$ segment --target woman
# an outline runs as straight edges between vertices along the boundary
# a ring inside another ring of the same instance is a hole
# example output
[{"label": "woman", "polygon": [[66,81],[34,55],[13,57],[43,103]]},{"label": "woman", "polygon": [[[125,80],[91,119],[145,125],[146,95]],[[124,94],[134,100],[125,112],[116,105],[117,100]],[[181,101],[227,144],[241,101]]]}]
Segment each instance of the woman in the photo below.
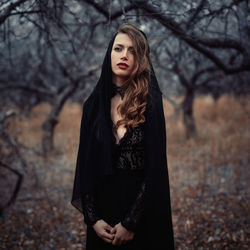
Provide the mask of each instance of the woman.
[{"label": "woman", "polygon": [[130,24],[123,24],[110,42],[103,64],[100,78],[95,88],[84,104],[81,124],[80,139],[72,198],[72,205],[84,214],[84,219],[87,226],[87,235],[86,246],[87,250],[123,249],[146,250],[174,249],[174,238],[173,234],[166,152],[166,135],[162,96],[149,57],[149,47],[145,34]]}]

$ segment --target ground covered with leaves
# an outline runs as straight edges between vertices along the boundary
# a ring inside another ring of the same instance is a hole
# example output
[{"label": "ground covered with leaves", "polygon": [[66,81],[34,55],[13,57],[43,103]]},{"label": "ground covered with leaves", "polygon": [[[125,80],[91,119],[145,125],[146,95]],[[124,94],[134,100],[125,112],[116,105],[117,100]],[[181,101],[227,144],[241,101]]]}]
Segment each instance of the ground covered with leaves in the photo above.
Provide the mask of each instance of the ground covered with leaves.
[{"label": "ground covered with leaves", "polygon": [[[223,96],[216,102],[209,96],[195,98],[194,111],[197,130],[197,136],[187,140],[185,136],[185,130],[181,118],[174,115],[171,105],[166,103],[168,109],[167,120],[167,150],[174,231],[176,249],[249,249],[250,242],[249,213],[249,175],[250,149],[249,145],[250,133],[249,123],[250,117],[250,101],[246,98],[235,98],[228,96]],[[23,169],[20,165],[12,166],[22,173],[24,177],[16,202],[7,209],[3,211],[0,217],[0,249],[84,249],[86,236],[83,216],[70,203],[71,199],[75,166],[79,137],[79,130],[81,114],[81,106],[76,104],[67,104],[64,108],[55,132],[55,151],[45,160],[41,154],[41,125],[50,109],[49,104],[41,104],[33,109],[31,115],[18,120],[13,119],[10,125],[10,132],[14,134],[23,146],[20,151],[25,157],[28,167]],[[1,203],[7,200],[14,187],[16,179],[8,171],[1,168]]]}]

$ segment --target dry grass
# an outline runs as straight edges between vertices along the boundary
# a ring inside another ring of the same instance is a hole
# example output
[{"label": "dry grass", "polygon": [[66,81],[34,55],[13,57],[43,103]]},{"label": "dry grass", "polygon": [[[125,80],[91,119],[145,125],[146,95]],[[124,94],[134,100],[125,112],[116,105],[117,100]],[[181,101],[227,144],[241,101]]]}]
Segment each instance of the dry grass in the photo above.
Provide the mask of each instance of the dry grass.
[{"label": "dry grass", "polygon": [[[184,140],[185,130],[180,118],[178,121],[170,116],[167,119],[168,143],[168,160],[172,195],[173,219],[177,246],[181,249],[247,249],[247,238],[249,234],[247,227],[249,218],[247,211],[249,207],[249,189],[247,184],[250,176],[247,170],[249,168],[250,156],[250,129],[249,125],[250,103],[250,99],[238,100],[230,96],[223,96],[215,103],[210,96],[196,98],[194,105],[194,113],[197,130],[197,136],[188,140]],[[221,215],[216,215],[217,209],[221,210]],[[196,231],[198,227],[202,231]],[[184,234],[186,237],[182,238]]]},{"label": "dry grass", "polygon": [[[185,129],[182,122],[181,117],[174,117],[172,105],[167,102],[167,151],[173,213],[173,219],[176,243],[177,249],[247,249],[248,240],[247,219],[249,192],[247,184],[249,180],[249,174],[247,170],[250,160],[250,149],[249,145],[250,133],[249,121],[250,113],[250,98],[237,99],[231,96],[223,96],[215,103],[210,96],[196,97],[194,105],[194,113],[197,129],[197,136],[185,141]],[[41,248],[68,249],[80,249],[84,244],[84,227],[82,217],[70,204],[77,150],[78,149],[81,112],[81,105],[75,104],[66,104],[59,118],[60,122],[57,126],[55,132],[55,151],[46,162],[42,157],[27,152],[26,157],[31,167],[25,175],[25,179],[17,201],[0,220],[0,248],[27,249]],[[19,141],[31,148],[41,151],[41,125],[50,110],[49,104],[41,104],[33,109],[29,119],[25,118],[10,126],[11,133],[17,133]],[[32,197],[28,201],[27,197]]]}]

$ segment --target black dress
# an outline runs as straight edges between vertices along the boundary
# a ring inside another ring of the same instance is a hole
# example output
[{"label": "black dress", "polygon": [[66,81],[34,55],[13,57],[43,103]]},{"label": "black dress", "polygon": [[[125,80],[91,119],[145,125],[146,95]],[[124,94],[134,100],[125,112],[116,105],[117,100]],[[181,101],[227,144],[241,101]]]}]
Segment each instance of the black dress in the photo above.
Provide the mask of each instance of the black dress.
[{"label": "black dress", "polygon": [[[143,234],[144,215],[143,217],[144,207],[145,184],[144,179],[144,124],[140,124],[139,126],[127,131],[117,145],[114,135],[113,138],[113,153],[112,157],[113,167],[115,171],[114,175],[106,177],[104,181],[95,188],[92,193],[87,193],[83,198],[83,208],[84,220],[87,225],[87,231],[86,250],[107,250],[112,249],[141,250],[148,249],[144,245]],[[135,236],[133,240],[121,246],[113,246],[112,244],[104,242],[101,238],[99,238],[91,226],[99,219],[102,219],[108,223],[112,227],[120,222],[128,230],[135,232]]]},{"label": "black dress", "polygon": [[[135,202],[143,181],[145,182],[145,188],[143,206],[143,214],[138,222],[134,239],[130,246],[131,250],[133,244],[138,246],[133,249],[168,250],[174,250],[174,238],[172,220],[170,192],[168,169],[166,150],[166,128],[161,91],[150,60],[150,56],[148,55],[150,66],[150,75],[145,71],[141,73],[148,75],[148,81],[149,90],[146,98],[147,103],[145,111],[144,136],[144,170],[135,170],[115,168],[112,158],[112,122],[110,118],[112,92],[112,77],[111,54],[117,32],[110,41],[105,56],[103,63],[100,77],[93,91],[84,103],[81,122],[79,146],[78,150],[71,204],[83,214],[83,198],[88,193],[92,193],[96,214],[113,226],[123,220]],[[88,250],[94,249],[101,250],[105,249],[103,241],[99,244],[98,238],[92,228],[88,226],[88,231],[87,244]],[[123,141],[122,145],[132,135],[127,134]],[[110,243],[106,249],[112,249]],[[125,247],[129,250],[129,244],[123,246]],[[143,243],[147,245],[147,247],[143,247]]]}]

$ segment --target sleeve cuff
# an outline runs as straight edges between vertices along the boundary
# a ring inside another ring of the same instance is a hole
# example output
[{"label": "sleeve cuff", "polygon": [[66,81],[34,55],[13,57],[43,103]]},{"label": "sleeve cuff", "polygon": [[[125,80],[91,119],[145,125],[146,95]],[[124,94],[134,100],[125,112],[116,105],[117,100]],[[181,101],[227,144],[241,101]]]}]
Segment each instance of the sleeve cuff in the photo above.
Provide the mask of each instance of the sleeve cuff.
[{"label": "sleeve cuff", "polygon": [[84,217],[84,220],[87,226],[91,227],[99,220],[101,219],[96,217],[95,219],[91,220],[90,220]]},{"label": "sleeve cuff", "polygon": [[121,225],[129,231],[135,232],[136,226],[132,223],[126,223],[125,221],[121,221]]}]

